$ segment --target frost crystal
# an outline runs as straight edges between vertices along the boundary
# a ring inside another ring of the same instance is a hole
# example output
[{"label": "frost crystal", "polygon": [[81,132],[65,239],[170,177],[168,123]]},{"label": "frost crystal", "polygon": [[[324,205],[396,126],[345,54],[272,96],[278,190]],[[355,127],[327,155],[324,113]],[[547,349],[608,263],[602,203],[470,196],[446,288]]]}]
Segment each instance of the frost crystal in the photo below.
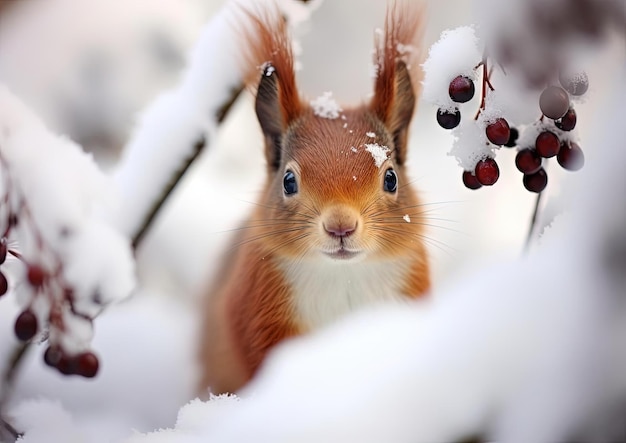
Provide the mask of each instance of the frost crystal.
[{"label": "frost crystal", "polygon": [[340,113],[342,110],[338,103],[332,98],[332,92],[325,92],[323,95],[311,101],[310,104],[313,108],[314,114],[318,116],[323,118],[334,119],[338,118]]},{"label": "frost crystal", "polygon": [[365,144],[366,151],[371,153],[372,156],[377,167],[380,168],[383,163],[388,159],[388,153],[391,151],[386,146],[382,146],[376,143],[371,144]]}]

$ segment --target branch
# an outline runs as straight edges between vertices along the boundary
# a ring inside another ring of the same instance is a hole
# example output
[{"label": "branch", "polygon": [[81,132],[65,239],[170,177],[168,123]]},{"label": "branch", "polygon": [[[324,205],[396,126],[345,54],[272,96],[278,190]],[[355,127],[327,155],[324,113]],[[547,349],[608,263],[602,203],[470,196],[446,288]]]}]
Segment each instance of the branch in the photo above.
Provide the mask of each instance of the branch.
[{"label": "branch", "polygon": [[0,418],[0,441],[8,443],[9,442],[15,442],[24,435],[19,433],[12,425],[2,418]]},{"label": "branch", "polygon": [[[195,142],[192,153],[184,162],[177,171],[175,171],[170,182],[145,218],[145,219],[133,236],[132,241],[132,246],[135,251],[138,248],[155,219],[168,199],[187,171],[203,151],[207,143],[206,137],[202,136]],[[227,99],[219,108],[215,116],[217,123],[220,124],[224,121],[229,112],[239,96],[244,89],[243,84],[233,89],[230,96]]]},{"label": "branch", "polygon": [[15,347],[11,355],[9,363],[2,379],[3,387],[0,399],[0,413],[4,413],[9,400],[14,383],[15,377],[16,377],[23,358],[27,353],[30,348],[30,342],[26,342],[24,343],[18,343]]},{"label": "branch", "polygon": [[537,194],[537,195],[533,212],[531,219],[527,236],[524,248],[524,252],[527,253],[529,250],[533,239],[539,212],[541,197],[543,193],[541,192]]},{"label": "branch", "polygon": [[[232,1],[225,6],[206,26],[191,55],[189,64],[180,84],[176,89],[159,97],[147,110],[134,136],[126,148],[116,176],[118,187],[124,199],[121,209],[113,216],[119,228],[131,238],[133,249],[138,249],[161,210],[190,167],[209,144],[208,129],[219,126],[225,119],[244,88],[239,67],[241,52],[237,31],[231,24],[241,12],[238,2]],[[306,0],[291,0],[295,3],[307,3]]]},{"label": "branch", "polygon": [[194,161],[198,158],[199,154],[203,151],[206,145],[206,140],[204,136],[201,136],[195,144],[192,155],[181,165],[179,171],[175,172],[169,185],[164,190],[162,195],[155,203],[137,232],[132,239],[132,247],[135,251],[140,244],[158,214],[182,178]]}]

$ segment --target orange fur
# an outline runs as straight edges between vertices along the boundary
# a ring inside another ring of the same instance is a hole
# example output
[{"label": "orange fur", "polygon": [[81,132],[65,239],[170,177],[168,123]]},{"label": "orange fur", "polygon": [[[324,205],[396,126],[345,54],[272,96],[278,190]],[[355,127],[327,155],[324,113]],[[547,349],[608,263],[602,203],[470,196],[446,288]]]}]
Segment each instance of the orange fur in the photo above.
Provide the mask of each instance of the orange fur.
[{"label": "orange fur", "polygon": [[284,123],[291,121],[298,117],[302,109],[301,103],[296,84],[293,52],[286,22],[276,7],[258,14],[248,10],[245,14],[249,17],[252,26],[244,28],[245,49],[243,61],[244,82],[255,89],[264,66],[269,63],[273,66],[278,74],[278,80],[281,93],[281,104],[284,114]]},{"label": "orange fur", "polygon": [[374,62],[377,67],[377,76],[375,82],[375,89],[377,93],[372,102],[372,109],[385,121],[390,115],[395,102],[397,63],[398,59],[404,61],[409,68],[411,82],[415,95],[419,95],[424,72],[418,67],[422,59],[422,48],[424,9],[423,4],[418,1],[404,1],[392,4],[387,10],[385,27],[383,35],[376,35]]},{"label": "orange fur", "polygon": [[[265,90],[257,98],[256,111],[265,134],[268,177],[256,209],[243,226],[233,248],[207,298],[202,341],[202,389],[210,387],[213,392],[236,391],[252,377],[270,349],[284,339],[308,332],[321,319],[331,321],[345,309],[341,304],[318,313],[308,311],[318,295],[307,296],[308,281],[300,274],[311,269],[345,269],[357,275],[362,272],[358,261],[350,262],[336,257],[337,251],[354,250],[362,262],[376,270],[379,262],[399,276],[385,283],[385,291],[408,298],[422,297],[430,288],[428,257],[423,239],[425,216],[417,193],[409,181],[404,166],[408,130],[419,85],[415,52],[411,53],[413,58],[401,60],[398,43],[419,46],[421,10],[404,3],[389,9],[383,43],[379,44],[376,57],[381,67],[375,85],[375,94],[370,104],[343,110],[341,118],[329,119],[318,116],[297,95],[293,59],[284,21],[276,14],[251,15],[253,27],[246,35],[249,62]],[[374,143],[390,148],[389,158],[379,167],[365,147]],[[285,171],[291,171],[297,179],[298,192],[287,197],[282,190]],[[399,184],[396,192],[385,191],[383,184],[387,170],[395,170]],[[355,225],[349,236],[333,237],[327,227]],[[261,72],[256,68],[267,61],[276,72]],[[351,291],[350,282],[343,281],[341,290]],[[318,275],[315,279],[325,280],[325,275]],[[341,278],[342,271],[333,274]]]}]

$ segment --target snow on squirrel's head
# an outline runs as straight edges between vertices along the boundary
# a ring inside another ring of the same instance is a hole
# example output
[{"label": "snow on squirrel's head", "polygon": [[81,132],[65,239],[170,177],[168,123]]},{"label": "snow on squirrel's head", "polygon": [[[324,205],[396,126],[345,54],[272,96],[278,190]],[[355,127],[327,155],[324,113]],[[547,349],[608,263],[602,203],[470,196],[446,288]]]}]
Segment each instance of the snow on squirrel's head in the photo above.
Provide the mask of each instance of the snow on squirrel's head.
[{"label": "snow on squirrel's head", "polygon": [[376,31],[374,60],[376,74],[373,97],[369,103],[344,109],[333,100],[330,93],[309,102],[302,99],[296,85],[292,46],[285,21],[276,10],[247,12],[244,36],[245,60],[248,85],[256,89],[256,113],[265,138],[265,153],[269,176],[256,217],[267,222],[267,235],[264,239],[278,255],[294,258],[326,257],[337,262],[413,255],[422,241],[422,212],[416,192],[409,183],[404,168],[407,155],[408,132],[421,82],[420,56],[423,10],[420,1],[395,2],[388,7],[384,31]]}]

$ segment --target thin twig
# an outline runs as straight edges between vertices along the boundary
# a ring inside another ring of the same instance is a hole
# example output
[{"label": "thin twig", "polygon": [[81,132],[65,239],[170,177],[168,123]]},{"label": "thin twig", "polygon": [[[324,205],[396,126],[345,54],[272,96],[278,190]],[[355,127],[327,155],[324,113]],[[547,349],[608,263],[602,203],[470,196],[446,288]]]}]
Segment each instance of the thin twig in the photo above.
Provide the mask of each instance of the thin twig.
[{"label": "thin twig", "polygon": [[21,436],[22,438],[23,434],[19,433],[13,426],[4,419],[0,417],[0,438],[3,443],[16,442]]},{"label": "thin twig", "polygon": [[482,61],[474,68],[476,69],[482,66],[482,78],[481,97],[481,101],[479,107],[474,117],[474,120],[477,120],[481,112],[485,109],[487,92],[488,89],[492,91],[495,90],[489,78],[493,70],[488,68],[488,60],[486,56],[484,56]]},{"label": "thin twig", "polygon": [[30,347],[30,342],[18,344],[13,351],[7,368],[3,376],[2,382],[3,384],[3,388],[0,399],[0,412],[4,412],[6,406],[9,400],[15,379],[18,373],[19,368],[23,359]]},{"label": "thin twig", "polygon": [[530,223],[525,245],[524,250],[526,254],[529,250],[530,246],[534,237],[534,232],[536,228],[536,223],[537,223],[540,204],[542,193],[541,191],[537,196],[535,203],[534,209]]},{"label": "thin twig", "polygon": [[[207,142],[203,136],[196,141],[193,152],[175,173],[172,177],[168,185],[163,191],[160,197],[155,203],[136,233],[133,237],[132,242],[133,249],[137,250],[152,224],[168,199],[187,171],[199,156],[206,146]],[[223,122],[232,108],[237,99],[244,89],[243,85],[233,89],[230,96],[216,112],[214,118],[218,124]]]},{"label": "thin twig", "polygon": [[156,217],[184,175],[203,150],[206,144],[205,136],[201,136],[195,143],[194,150],[190,157],[182,164],[180,169],[175,173],[168,185],[164,190],[160,197],[155,203],[137,232],[134,234],[132,241],[132,248],[136,251]]},{"label": "thin twig", "polygon": [[0,400],[0,441],[8,443],[17,441],[22,435],[4,418],[4,414],[14,387],[15,380],[24,357],[30,348],[30,342],[18,344],[14,349],[2,380],[3,385]]},{"label": "thin twig", "polygon": [[240,85],[232,90],[229,99],[220,107],[216,113],[216,120],[219,125],[224,121],[228,114],[230,110],[239,96],[243,91],[245,89],[243,85]]}]

